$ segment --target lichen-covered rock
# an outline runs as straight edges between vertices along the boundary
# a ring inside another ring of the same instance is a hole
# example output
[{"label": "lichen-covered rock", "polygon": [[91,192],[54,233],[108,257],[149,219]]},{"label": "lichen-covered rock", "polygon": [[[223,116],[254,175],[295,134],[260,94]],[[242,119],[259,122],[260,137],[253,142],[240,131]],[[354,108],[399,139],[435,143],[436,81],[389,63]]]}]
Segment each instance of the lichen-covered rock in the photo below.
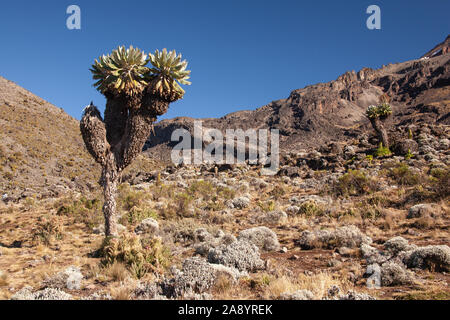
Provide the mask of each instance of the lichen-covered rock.
[{"label": "lichen-covered rock", "polygon": [[359,247],[363,244],[372,244],[372,239],[361,232],[356,226],[351,225],[349,226],[340,227],[332,231],[328,230],[303,231],[301,234],[297,244],[304,249],[310,249],[318,247],[322,247],[331,249],[332,248],[346,247],[351,248]]},{"label": "lichen-covered rock", "polygon": [[292,293],[284,293],[280,294],[279,299],[280,300],[312,300],[314,299],[314,295],[311,291],[307,290],[303,289],[305,290],[298,290]]},{"label": "lichen-covered rock", "polygon": [[83,276],[79,268],[74,266],[71,266],[64,270],[58,273],[52,277],[47,278],[44,282],[44,286],[51,288],[64,289],[66,288],[70,290],[79,290],[81,287],[81,283]]},{"label": "lichen-covered rock", "polygon": [[167,297],[163,295],[163,290],[160,282],[145,282],[143,283],[139,283],[139,285],[137,286],[132,294],[133,299],[138,300],[167,300]]},{"label": "lichen-covered rock", "polygon": [[405,139],[401,141],[400,141],[394,145],[393,149],[397,155],[405,156],[408,152],[415,153],[418,151],[418,144],[415,140],[411,139]]},{"label": "lichen-covered rock", "polygon": [[241,231],[238,237],[238,240],[246,240],[254,244],[262,250],[267,251],[276,251],[280,249],[280,245],[277,236],[273,231],[266,227],[260,226],[261,227],[256,227],[248,229]]},{"label": "lichen-covered rock", "polygon": [[11,300],[72,300],[72,295],[69,294],[59,289],[53,288],[46,288],[43,290],[33,292],[31,287],[27,286],[22,289],[14,294],[11,298]]},{"label": "lichen-covered rock", "polygon": [[250,203],[250,202],[249,198],[245,197],[239,197],[234,199],[233,198],[232,203],[233,207],[239,209],[243,209],[249,207]]},{"label": "lichen-covered rock", "polygon": [[86,297],[84,297],[80,300],[113,300],[113,299],[109,293],[101,292],[94,292],[94,293]]},{"label": "lichen-covered rock", "polygon": [[140,224],[135,228],[135,233],[138,234],[153,234],[157,233],[159,229],[159,225],[157,221],[155,219],[151,218],[147,218],[147,219],[142,220]]},{"label": "lichen-covered rock", "polygon": [[430,245],[432,246],[421,247],[411,251],[406,255],[403,260],[408,267],[409,268],[415,268],[428,269],[433,271],[444,272],[450,272],[450,248],[446,245]]},{"label": "lichen-covered rock", "polygon": [[285,211],[286,211],[287,214],[292,215],[297,215],[300,211],[300,207],[295,205],[290,205],[292,206],[287,207]]},{"label": "lichen-covered rock", "polygon": [[216,248],[210,249],[208,255],[208,261],[212,263],[225,265],[243,271],[253,272],[264,269],[264,261],[260,257],[260,253],[258,247],[249,241],[239,240],[228,245],[222,245]]},{"label": "lichen-covered rock", "polygon": [[273,211],[264,213],[259,213],[255,215],[250,220],[254,223],[261,223],[273,225],[284,222],[286,221],[288,216],[287,215],[284,211],[278,210]]},{"label": "lichen-covered rock", "polygon": [[294,205],[301,205],[306,202],[312,202],[318,205],[326,206],[332,203],[332,199],[329,197],[323,197],[316,195],[307,195],[299,197],[297,196],[293,196],[289,201]]},{"label": "lichen-covered rock", "polygon": [[345,294],[340,294],[341,290],[339,286],[333,285],[327,291],[327,296],[322,298],[324,300],[375,300],[377,299],[372,296],[364,293],[357,293],[353,291],[349,291]]},{"label": "lichen-covered rock", "polygon": [[414,278],[412,273],[404,268],[405,267],[392,261],[384,263],[381,267],[381,286],[393,286],[409,284],[413,282]]},{"label": "lichen-covered rock", "polygon": [[349,291],[345,294],[337,296],[338,300],[376,300],[376,298],[368,294],[364,293],[358,293],[353,291]]},{"label": "lichen-covered rock", "polygon": [[418,218],[428,215],[429,215],[433,214],[433,210],[434,212],[432,205],[428,204],[418,204],[411,207],[408,212],[407,219]]},{"label": "lichen-covered rock", "polygon": [[366,284],[367,287],[372,289],[373,288],[379,288],[381,285],[381,269],[379,265],[375,263],[368,266],[366,271],[365,273],[365,277],[367,277]]},{"label": "lichen-covered rock", "polygon": [[194,293],[188,293],[183,296],[183,300],[213,300],[213,296],[211,294],[207,293],[200,293],[202,294]]}]

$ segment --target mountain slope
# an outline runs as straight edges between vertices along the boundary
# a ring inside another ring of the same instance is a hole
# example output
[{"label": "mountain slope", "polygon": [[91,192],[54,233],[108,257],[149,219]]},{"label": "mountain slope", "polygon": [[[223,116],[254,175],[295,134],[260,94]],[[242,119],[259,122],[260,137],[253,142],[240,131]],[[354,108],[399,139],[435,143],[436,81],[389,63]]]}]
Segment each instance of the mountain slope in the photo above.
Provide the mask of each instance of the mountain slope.
[{"label": "mountain slope", "polygon": [[0,77],[0,142],[0,190],[1,196],[7,194],[9,198],[18,198],[48,196],[56,195],[70,188],[82,190],[92,186],[95,182],[99,169],[91,159],[85,150],[80,134],[78,121],[67,114],[61,109],[54,106],[10,81]]},{"label": "mountain slope", "polygon": [[[97,182],[100,176],[100,166],[94,162],[84,146],[79,127],[79,122],[57,107],[36,96],[30,92],[10,81],[0,76],[0,198],[7,201],[14,200],[51,197],[70,191],[85,192],[99,189]],[[141,155],[125,170],[124,175],[135,174],[142,171],[147,172],[155,169],[159,164],[152,159]]]},{"label": "mountain slope", "polygon": [[[322,145],[334,141],[341,141],[368,130],[369,122],[365,116],[365,110],[369,105],[377,103],[380,95],[386,93],[391,97],[395,124],[405,125],[424,122],[433,123],[450,124],[449,114],[450,108],[450,54],[443,51],[445,41],[430,52],[440,51],[445,53],[397,64],[391,64],[376,70],[365,68],[357,72],[347,72],[334,81],[312,85],[292,92],[288,98],[276,101],[253,111],[236,112],[217,119],[201,119],[204,127],[220,129],[224,134],[226,129],[273,128],[280,130],[280,146],[283,151],[294,151],[302,148]],[[168,159],[170,149],[174,143],[170,141],[173,129],[184,128],[192,132],[194,119],[185,117],[161,121],[155,125],[155,136],[151,136],[147,144],[147,153],[153,156]]]}]

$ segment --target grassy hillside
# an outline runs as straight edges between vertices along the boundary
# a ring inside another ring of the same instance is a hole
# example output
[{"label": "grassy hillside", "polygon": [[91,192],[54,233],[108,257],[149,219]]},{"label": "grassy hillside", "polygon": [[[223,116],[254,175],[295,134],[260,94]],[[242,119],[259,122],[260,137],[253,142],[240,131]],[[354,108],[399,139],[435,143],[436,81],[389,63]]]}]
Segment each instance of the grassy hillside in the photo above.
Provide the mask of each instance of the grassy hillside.
[{"label": "grassy hillside", "polygon": [[[38,198],[55,196],[73,190],[84,192],[97,188],[97,183],[100,173],[100,168],[92,159],[85,149],[79,129],[79,122],[67,114],[61,109],[36,96],[12,82],[0,77],[0,195],[7,194],[9,198],[14,199]],[[129,170],[137,169],[147,171],[153,168],[153,160],[141,157]]]},{"label": "grassy hillside", "polygon": [[2,142],[0,146],[0,192],[13,198],[50,196],[62,192],[68,188],[84,189],[89,186],[93,186],[100,169],[90,158],[84,148],[77,120],[69,116],[61,109],[54,106],[8,80],[0,77],[0,138]]}]

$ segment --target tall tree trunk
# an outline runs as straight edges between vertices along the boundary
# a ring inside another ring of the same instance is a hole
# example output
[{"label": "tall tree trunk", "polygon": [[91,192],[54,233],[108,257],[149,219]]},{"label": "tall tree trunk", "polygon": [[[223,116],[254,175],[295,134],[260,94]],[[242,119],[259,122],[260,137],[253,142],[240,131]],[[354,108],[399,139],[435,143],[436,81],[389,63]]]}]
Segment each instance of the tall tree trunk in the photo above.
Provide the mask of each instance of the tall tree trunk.
[{"label": "tall tree trunk", "polygon": [[119,175],[116,168],[116,163],[114,155],[112,152],[109,152],[107,156],[106,163],[102,170],[101,182],[103,187],[104,200],[103,211],[104,216],[105,220],[105,237],[114,236],[118,236],[117,227],[117,220],[116,211],[117,207],[116,203],[117,187]]},{"label": "tall tree trunk", "polygon": [[388,148],[390,147],[387,132],[383,125],[382,121],[378,118],[371,118],[370,120],[373,127],[375,131],[376,131],[380,141],[383,145],[384,147]]}]

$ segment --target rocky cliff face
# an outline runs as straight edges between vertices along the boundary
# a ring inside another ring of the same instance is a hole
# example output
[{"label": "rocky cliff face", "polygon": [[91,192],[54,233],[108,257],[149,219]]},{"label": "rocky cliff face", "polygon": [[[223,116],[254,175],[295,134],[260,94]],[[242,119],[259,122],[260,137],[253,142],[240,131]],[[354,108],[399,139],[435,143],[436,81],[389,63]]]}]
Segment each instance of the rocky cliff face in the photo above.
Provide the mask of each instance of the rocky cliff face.
[{"label": "rocky cliff face", "polygon": [[[253,111],[236,112],[217,119],[201,119],[204,127],[220,129],[223,133],[227,129],[254,129],[267,128],[280,130],[280,148],[285,151],[294,151],[301,148],[316,147],[322,145],[345,140],[359,135],[363,132],[369,130],[369,123],[365,116],[365,110],[369,105],[377,103],[380,95],[386,93],[390,96],[394,114],[391,130],[401,125],[410,125],[423,122],[449,124],[450,98],[450,55],[448,51],[448,39],[422,58],[397,64],[391,64],[376,70],[365,68],[357,72],[347,72],[334,81],[312,85],[292,92],[287,99],[278,100]],[[173,130],[183,127],[193,133],[193,118],[177,118],[162,121],[155,125],[155,135],[150,137],[146,147],[149,154],[158,158],[168,159],[171,148],[175,144],[170,141]]]},{"label": "rocky cliff face", "polygon": [[421,57],[424,58],[430,58],[442,55],[448,54],[450,51],[449,52],[450,44],[450,35],[448,36],[447,36],[446,40],[439,44],[431,50]]}]

